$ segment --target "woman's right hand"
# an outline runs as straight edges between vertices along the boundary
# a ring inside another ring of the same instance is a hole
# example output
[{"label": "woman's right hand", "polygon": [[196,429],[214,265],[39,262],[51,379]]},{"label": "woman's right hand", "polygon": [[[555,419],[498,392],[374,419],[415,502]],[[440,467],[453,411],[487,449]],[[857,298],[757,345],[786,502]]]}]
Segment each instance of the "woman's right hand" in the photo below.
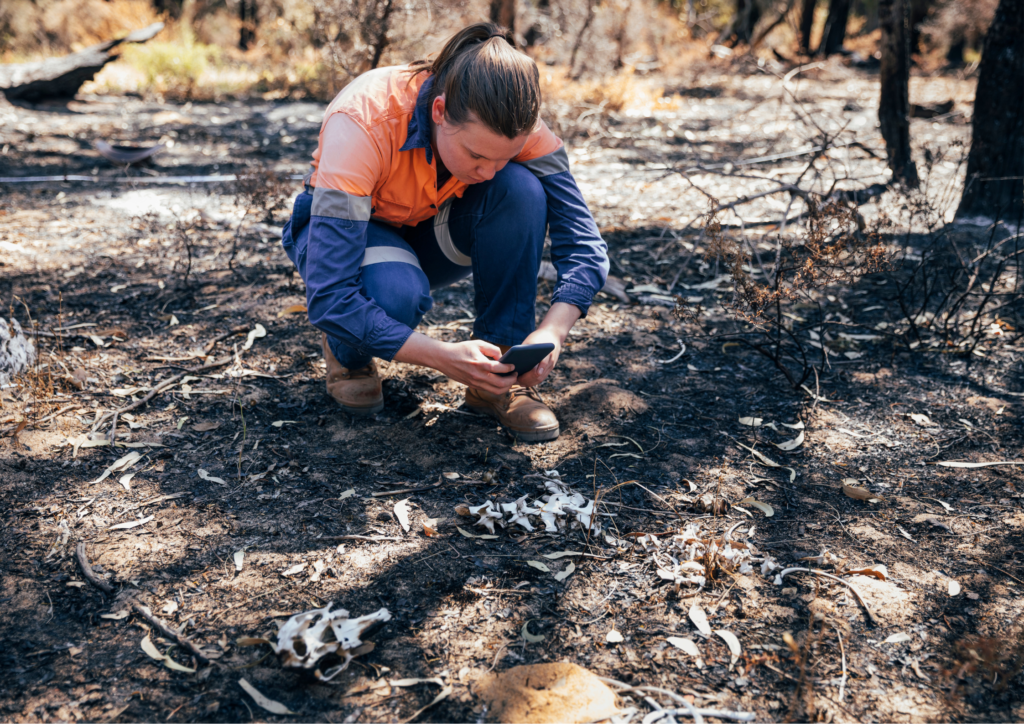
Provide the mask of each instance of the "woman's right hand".
[{"label": "woman's right hand", "polygon": [[[415,332],[393,358],[397,361],[431,367],[441,372],[451,379],[471,387],[499,395],[506,393],[517,380],[514,365],[497,363],[502,354],[500,348],[482,340],[473,340],[457,343],[445,343]],[[502,375],[509,372],[514,374]]]},{"label": "woman's right hand", "polygon": [[[497,360],[503,355],[499,347],[481,340],[470,340],[465,342],[445,344],[446,353],[436,368],[451,379],[473,388],[500,395],[506,393],[516,381],[515,366],[510,364],[501,364]],[[509,372],[514,374],[502,375]]]}]

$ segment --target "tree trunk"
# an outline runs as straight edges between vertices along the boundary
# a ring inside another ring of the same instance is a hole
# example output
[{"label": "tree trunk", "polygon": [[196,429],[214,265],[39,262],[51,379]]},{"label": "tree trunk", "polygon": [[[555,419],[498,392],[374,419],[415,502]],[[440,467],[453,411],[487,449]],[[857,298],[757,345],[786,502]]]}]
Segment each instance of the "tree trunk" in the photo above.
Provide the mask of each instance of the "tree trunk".
[{"label": "tree trunk", "polygon": [[737,42],[750,43],[753,37],[754,29],[761,15],[761,12],[757,0],[736,0],[736,18],[733,29]]},{"label": "tree trunk", "polygon": [[515,32],[515,21],[517,9],[517,0],[490,0],[489,18],[491,22]]},{"label": "tree trunk", "polygon": [[582,72],[582,68],[577,74],[574,70],[578,53],[582,45],[583,39],[593,20],[595,15],[595,8],[598,0],[587,0],[587,10],[583,25],[576,37],[571,50],[569,68],[572,79],[577,80]]},{"label": "tree trunk", "polygon": [[390,27],[390,17],[394,8],[394,0],[384,0],[380,18],[377,20],[372,47],[373,47],[373,53],[370,62],[370,69],[375,69],[379,66],[384,52],[388,46],[390,41],[388,35]]},{"label": "tree trunk", "polygon": [[984,42],[972,124],[972,141],[968,159],[965,187],[957,213],[958,218],[982,217],[1007,220],[1020,224],[1024,209],[1024,97],[1021,87],[1024,76],[1024,0],[1001,0]]},{"label": "tree trunk", "polygon": [[811,55],[811,36],[814,19],[814,14],[817,3],[817,0],[802,0],[801,5],[801,11],[799,23],[799,33],[800,51],[807,55]]},{"label": "tree trunk", "polygon": [[145,28],[135,31],[122,38],[104,42],[66,56],[21,64],[0,64],[0,90],[9,101],[35,102],[50,99],[73,98],[83,84],[94,77],[105,65],[118,57],[116,53],[122,44],[147,42],[165,27],[161,21]]},{"label": "tree trunk", "polygon": [[241,23],[238,46],[240,50],[247,51],[252,43],[255,41],[257,22],[257,0],[239,0],[239,18]]},{"label": "tree trunk", "polygon": [[911,156],[909,129],[909,77],[910,63],[907,0],[879,0],[879,16],[881,31],[881,54],[880,71],[881,91],[879,111],[879,119],[888,157],[888,166],[892,171],[893,179],[913,188],[918,187],[918,174]]},{"label": "tree trunk", "polygon": [[845,38],[850,8],[850,0],[830,0],[829,11],[821,44],[818,52],[827,56],[841,52]]}]

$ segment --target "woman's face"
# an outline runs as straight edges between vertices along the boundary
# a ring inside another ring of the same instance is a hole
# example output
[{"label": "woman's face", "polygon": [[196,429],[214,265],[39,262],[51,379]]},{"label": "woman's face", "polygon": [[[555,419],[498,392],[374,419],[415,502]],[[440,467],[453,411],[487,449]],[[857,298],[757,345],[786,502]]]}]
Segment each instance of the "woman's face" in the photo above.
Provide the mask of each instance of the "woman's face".
[{"label": "woman's face", "polygon": [[453,124],[445,118],[445,101],[443,93],[434,100],[431,110],[435,130],[434,137],[435,149],[443,164],[456,179],[468,184],[474,184],[489,180],[523,149],[529,134],[510,139],[491,130],[482,123],[472,118],[462,125]]}]

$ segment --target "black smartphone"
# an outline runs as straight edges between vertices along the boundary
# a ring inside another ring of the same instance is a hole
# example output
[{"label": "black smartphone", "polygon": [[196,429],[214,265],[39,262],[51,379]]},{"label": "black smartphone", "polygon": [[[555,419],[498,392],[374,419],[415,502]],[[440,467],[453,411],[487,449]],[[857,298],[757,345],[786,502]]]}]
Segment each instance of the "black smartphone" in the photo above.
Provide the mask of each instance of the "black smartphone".
[{"label": "black smartphone", "polygon": [[555,345],[551,343],[541,343],[537,344],[518,345],[511,347],[498,361],[505,364],[515,364],[515,373],[521,376],[531,370],[555,349]]}]

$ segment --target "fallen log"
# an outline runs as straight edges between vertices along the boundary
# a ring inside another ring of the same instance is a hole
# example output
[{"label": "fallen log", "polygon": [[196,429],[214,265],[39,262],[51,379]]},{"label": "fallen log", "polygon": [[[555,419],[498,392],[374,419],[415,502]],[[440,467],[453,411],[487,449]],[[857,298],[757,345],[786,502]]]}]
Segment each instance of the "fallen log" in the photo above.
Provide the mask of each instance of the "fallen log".
[{"label": "fallen log", "polygon": [[164,23],[158,22],[120,38],[104,42],[66,56],[28,63],[0,65],[0,89],[9,101],[19,101],[34,102],[51,99],[73,98],[83,84],[94,77],[106,64],[118,57],[113,51],[121,45],[127,43],[142,43],[152,38],[163,29]]}]

